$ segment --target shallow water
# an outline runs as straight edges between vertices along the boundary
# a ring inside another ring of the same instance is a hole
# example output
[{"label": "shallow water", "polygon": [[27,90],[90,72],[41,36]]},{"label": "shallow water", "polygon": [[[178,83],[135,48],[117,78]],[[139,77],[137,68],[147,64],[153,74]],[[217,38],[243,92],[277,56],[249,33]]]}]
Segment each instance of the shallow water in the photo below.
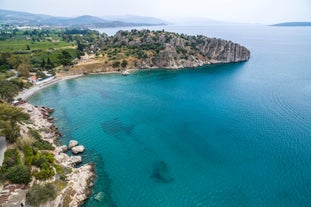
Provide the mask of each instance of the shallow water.
[{"label": "shallow water", "polygon": [[[311,64],[311,28],[292,28],[240,25],[224,25],[205,27],[165,27],[166,30],[190,34],[202,34],[229,39],[247,46],[251,51],[252,58],[246,63],[222,65],[211,65],[195,69],[139,71],[125,77],[116,74],[89,76],[63,82],[42,90],[31,98],[30,102],[39,105],[46,105],[56,109],[54,115],[64,136],[62,140],[65,145],[71,139],[75,139],[88,148],[83,156],[85,161],[95,162],[97,166],[97,178],[93,195],[88,201],[85,206],[211,206],[311,206],[311,200]],[[100,192],[105,192],[103,200],[98,202],[94,197]]]}]

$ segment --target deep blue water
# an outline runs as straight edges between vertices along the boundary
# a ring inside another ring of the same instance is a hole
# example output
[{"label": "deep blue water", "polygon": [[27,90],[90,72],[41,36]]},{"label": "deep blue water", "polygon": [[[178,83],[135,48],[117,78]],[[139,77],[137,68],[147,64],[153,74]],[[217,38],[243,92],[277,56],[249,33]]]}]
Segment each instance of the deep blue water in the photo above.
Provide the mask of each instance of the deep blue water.
[{"label": "deep blue water", "polygon": [[[154,207],[235,206],[311,206],[311,28],[297,28],[273,27],[254,25],[222,25],[203,27],[165,27],[166,30],[190,34],[200,34],[232,40],[248,47],[251,51],[251,59],[245,63],[222,65],[211,65],[195,69],[138,71],[126,77],[116,74],[88,76],[59,83],[43,90],[32,97],[30,102],[39,105],[46,105],[56,109],[54,115],[64,136],[61,141],[66,144],[71,139],[75,139],[88,148],[83,156],[85,161],[95,162],[97,166],[97,178],[93,195],[84,206]],[[104,199],[101,203],[93,198],[100,192],[104,192]]]}]

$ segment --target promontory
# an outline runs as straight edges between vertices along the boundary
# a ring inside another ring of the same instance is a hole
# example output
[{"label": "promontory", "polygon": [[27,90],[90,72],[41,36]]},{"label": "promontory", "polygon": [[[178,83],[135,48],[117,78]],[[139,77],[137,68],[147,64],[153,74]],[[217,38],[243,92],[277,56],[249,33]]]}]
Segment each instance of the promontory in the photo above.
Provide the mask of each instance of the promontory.
[{"label": "promontory", "polygon": [[201,35],[193,36],[162,31],[135,30],[129,31],[119,31],[113,36],[109,36],[105,34],[101,34],[98,40],[93,44],[86,46],[81,46],[86,55],[94,52],[96,61],[88,61],[89,57],[82,56],[82,63],[76,65],[74,69],[79,71],[98,72],[112,71],[126,69],[166,68],[172,69],[197,67],[208,64],[223,63],[228,63],[246,61],[250,58],[250,51],[245,47],[233,42],[216,38],[211,38]]}]

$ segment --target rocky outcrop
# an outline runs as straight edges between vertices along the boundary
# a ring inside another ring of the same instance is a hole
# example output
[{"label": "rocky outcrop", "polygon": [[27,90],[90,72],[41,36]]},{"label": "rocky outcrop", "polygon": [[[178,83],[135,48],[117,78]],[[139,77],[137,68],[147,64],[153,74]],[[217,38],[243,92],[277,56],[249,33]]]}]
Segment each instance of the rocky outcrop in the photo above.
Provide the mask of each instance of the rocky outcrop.
[{"label": "rocky outcrop", "polygon": [[[132,68],[184,68],[201,66],[206,64],[223,63],[228,63],[246,61],[250,58],[250,51],[245,47],[233,42],[215,38],[210,38],[201,35],[195,36],[159,31],[139,30],[134,30],[130,31],[120,31],[111,37],[104,36],[106,37],[97,43],[97,47],[99,47],[106,51],[108,56],[112,56],[109,52],[109,48],[122,48],[118,51],[126,50],[133,55],[126,59],[129,62],[128,69]],[[114,57],[118,57],[117,53]],[[136,62],[133,65],[132,62]]]},{"label": "rocky outcrop", "polygon": [[78,145],[78,141],[74,140],[70,140],[68,147],[68,149],[70,149]]},{"label": "rocky outcrop", "polygon": [[84,152],[85,148],[83,145],[79,145],[81,146],[76,146],[72,148],[71,149],[72,153],[74,154],[78,154]]},{"label": "rocky outcrop", "polygon": [[[52,143],[55,148],[51,153],[53,153],[56,163],[66,170],[66,185],[57,195],[56,199],[40,205],[40,207],[58,206],[61,207],[69,206],[71,207],[82,206],[85,200],[87,199],[91,192],[95,176],[94,165],[90,164],[85,164],[76,168],[77,164],[82,162],[82,156],[70,156],[65,153],[68,149],[67,145],[57,146],[55,141],[59,137],[59,133],[53,123],[48,120],[49,114],[53,111],[45,107],[37,107],[28,103],[24,103],[18,106],[29,114],[31,121],[25,125],[21,125],[21,134],[26,137],[30,127],[37,130],[45,141]],[[78,142],[72,139],[68,147],[72,149],[76,148],[77,152],[85,150],[84,146],[77,146]],[[59,175],[55,175],[54,177],[45,181],[36,181],[31,183],[38,183],[43,185],[47,182],[59,181],[60,177]],[[26,187],[24,194],[18,199],[13,200],[16,203],[20,203],[25,201]]]},{"label": "rocky outcrop", "polygon": [[61,164],[65,166],[70,166],[72,167],[76,165],[77,164],[82,162],[82,157],[80,156],[70,156],[64,153],[59,153],[55,155],[55,160],[59,162],[59,163],[63,163]]},{"label": "rocky outcrop", "polygon": [[44,205],[46,207],[50,206],[67,207],[67,206],[72,207],[76,207],[81,206],[91,193],[91,188],[94,186],[93,181],[95,177],[94,168],[94,166],[90,164],[86,164],[78,168],[73,168],[73,172],[68,175],[67,176],[67,180],[69,180],[66,187],[59,193],[55,200],[51,201]]}]

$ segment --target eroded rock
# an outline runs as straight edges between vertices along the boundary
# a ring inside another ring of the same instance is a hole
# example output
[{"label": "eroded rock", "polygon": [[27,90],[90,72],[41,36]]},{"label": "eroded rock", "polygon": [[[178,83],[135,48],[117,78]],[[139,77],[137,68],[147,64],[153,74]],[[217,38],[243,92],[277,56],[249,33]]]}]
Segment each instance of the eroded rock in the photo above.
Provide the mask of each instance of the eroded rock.
[{"label": "eroded rock", "polygon": [[74,154],[78,154],[84,152],[85,148],[83,145],[79,145],[81,146],[76,146],[72,148],[71,149],[72,153]]},{"label": "eroded rock", "polygon": [[68,147],[68,149],[70,149],[78,145],[78,141],[74,140],[70,140]]}]

